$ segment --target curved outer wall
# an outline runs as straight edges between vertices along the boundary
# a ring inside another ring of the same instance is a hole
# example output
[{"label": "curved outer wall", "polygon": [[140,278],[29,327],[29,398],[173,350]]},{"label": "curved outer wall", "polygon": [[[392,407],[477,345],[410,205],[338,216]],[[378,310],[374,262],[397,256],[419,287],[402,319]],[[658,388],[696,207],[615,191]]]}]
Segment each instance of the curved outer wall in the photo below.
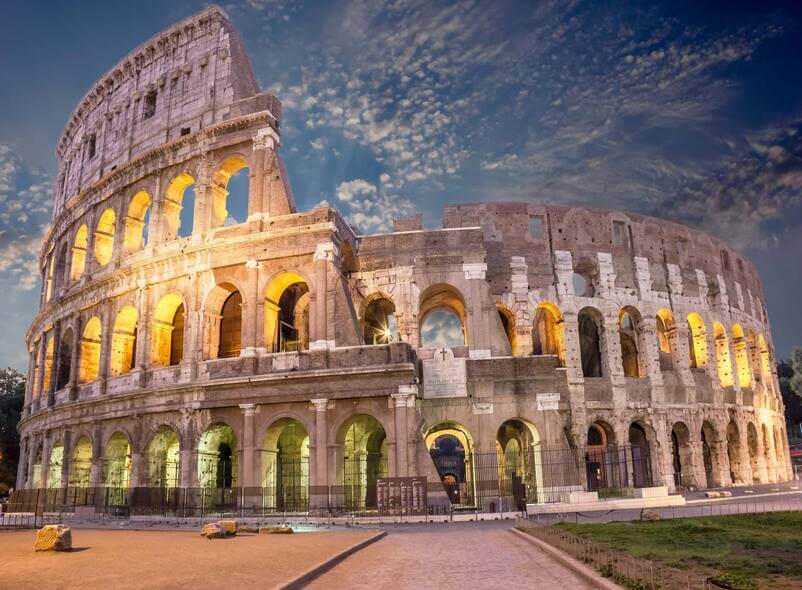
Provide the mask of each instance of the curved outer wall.
[{"label": "curved outer wall", "polygon": [[[422,230],[420,218],[397,221],[394,233],[359,237],[332,208],[297,213],[280,156],[280,104],[274,96],[259,92],[238,36],[221,11],[213,7],[174,26],[140,46],[97,83],[75,111],[60,141],[53,227],[41,248],[42,306],[26,337],[31,357],[22,433],[19,487],[65,487],[75,480],[78,441],[91,441],[89,484],[104,487],[111,439],[121,432],[130,446],[130,488],[146,485],[146,456],[157,432],[170,427],[179,440],[177,486],[199,486],[199,446],[210,427],[228,425],[236,440],[237,486],[261,486],[268,432],[280,420],[295,419],[309,434],[309,486],[330,486],[343,482],[342,445],[353,416],[371,415],[385,431],[386,474],[436,478],[425,436],[444,423],[468,435],[472,451],[496,452],[505,421],[528,423],[544,448],[569,449],[580,459],[593,423],[603,425],[609,443],[631,443],[633,423],[646,437],[655,484],[690,487],[788,480],[791,468],[761,282],[752,265],[718,240],[684,226],[640,215],[591,209],[515,203],[475,204],[445,208],[443,230]],[[451,309],[461,318],[465,343],[450,349],[458,363],[464,362],[467,380],[465,397],[435,397],[425,373],[439,352],[422,341],[421,323],[436,309]],[[273,337],[280,294],[292,283],[306,284],[303,343],[295,349],[281,348]],[[379,296],[395,305],[396,342],[366,345],[363,336],[368,305]],[[226,225],[228,175],[248,166],[247,221]],[[236,289],[242,298],[237,356],[222,359],[224,302]],[[583,369],[584,316],[592,318],[598,341],[598,375]],[[196,186],[192,235],[177,237],[175,221],[184,205],[186,178]],[[182,356],[172,359],[163,347],[177,328]],[[545,351],[543,330],[553,330],[557,347]],[[630,330],[637,356],[632,357],[620,332]],[[544,328],[537,322],[548,307],[556,322]],[[183,329],[172,324],[178,304],[183,304]],[[64,454],[56,472],[50,462],[56,447]],[[582,275],[587,291],[578,294],[574,275]],[[701,319],[702,331],[693,332],[688,316]],[[690,362],[694,345],[707,355]],[[633,324],[622,328],[622,309]]]}]

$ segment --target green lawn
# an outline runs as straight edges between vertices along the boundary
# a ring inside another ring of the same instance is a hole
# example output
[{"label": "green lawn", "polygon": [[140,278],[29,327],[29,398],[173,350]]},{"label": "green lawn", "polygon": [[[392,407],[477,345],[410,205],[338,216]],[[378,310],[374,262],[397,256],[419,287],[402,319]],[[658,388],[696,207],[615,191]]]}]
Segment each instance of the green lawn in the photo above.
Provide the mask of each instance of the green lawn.
[{"label": "green lawn", "polygon": [[760,588],[802,588],[802,512],[754,515],[693,518],[646,522],[591,524],[562,524],[557,526],[585,538],[634,556],[662,562],[674,567],[709,575],[715,571],[745,579],[747,588],[749,579]]}]

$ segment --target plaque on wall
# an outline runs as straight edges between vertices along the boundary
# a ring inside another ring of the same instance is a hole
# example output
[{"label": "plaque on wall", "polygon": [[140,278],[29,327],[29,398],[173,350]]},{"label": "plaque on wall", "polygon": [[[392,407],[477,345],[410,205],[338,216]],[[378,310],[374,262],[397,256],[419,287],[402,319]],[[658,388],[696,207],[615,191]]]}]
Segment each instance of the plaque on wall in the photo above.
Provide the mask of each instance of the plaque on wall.
[{"label": "plaque on wall", "polygon": [[453,352],[450,348],[444,347],[435,350],[433,359],[423,361],[423,398],[430,398],[467,397],[466,363],[464,358],[455,358]]},{"label": "plaque on wall", "polygon": [[427,514],[427,478],[423,476],[409,477],[378,478],[377,483],[377,503],[379,511],[386,514]]},{"label": "plaque on wall", "polygon": [[537,411],[559,410],[560,393],[544,393],[542,394],[536,394]]}]

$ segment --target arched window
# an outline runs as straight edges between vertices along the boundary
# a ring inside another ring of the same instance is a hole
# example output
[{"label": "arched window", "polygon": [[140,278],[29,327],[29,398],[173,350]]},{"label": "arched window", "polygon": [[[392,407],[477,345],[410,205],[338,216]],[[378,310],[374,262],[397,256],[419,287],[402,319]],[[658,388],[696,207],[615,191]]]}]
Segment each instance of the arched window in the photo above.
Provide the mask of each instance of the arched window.
[{"label": "arched window", "polygon": [[60,249],[56,264],[54,288],[54,294],[58,297],[59,292],[67,283],[68,276],[67,259],[67,253],[68,247],[66,243],[63,243]]},{"label": "arched window", "polygon": [[560,366],[564,366],[564,324],[562,316],[557,306],[549,302],[539,303],[535,316],[535,321],[533,333],[533,355],[554,355],[558,357]]},{"label": "arched window", "polygon": [[511,311],[506,307],[500,304],[497,304],[497,308],[500,321],[510,347],[511,356],[515,356],[517,351],[517,338],[515,326],[515,319]]},{"label": "arched window", "polygon": [[45,395],[50,391],[51,380],[54,358],[54,339],[52,334],[48,332],[44,337],[47,341],[46,348],[45,347],[44,373],[42,383],[42,388],[39,395]]},{"label": "arched window", "polygon": [[673,314],[668,310],[664,308],[658,311],[656,315],[656,331],[658,348],[661,353],[669,354],[673,353],[672,341],[675,329],[674,325]]},{"label": "arched window", "polygon": [[46,273],[45,296],[45,302],[49,302],[53,294],[54,286],[55,264],[54,258],[54,254],[52,252],[48,259]]},{"label": "arched window", "polygon": [[198,479],[201,487],[208,488],[228,489],[237,486],[237,440],[233,431],[228,425],[218,424],[209,428],[202,434],[198,446]]},{"label": "arched window", "polygon": [[224,358],[236,357],[240,355],[241,347],[242,298],[239,291],[234,291],[227,298],[223,305],[221,315],[220,326],[219,357]]},{"label": "arched window", "polygon": [[602,327],[602,316],[597,310],[590,308],[583,308],[578,315],[578,326],[582,369],[584,377],[601,377],[603,373],[602,368],[600,331]]},{"label": "arched window", "polygon": [[732,366],[729,349],[729,342],[726,331],[721,323],[716,322],[714,325],[714,335],[717,367],[720,383],[722,387],[730,387],[734,385]]},{"label": "arched window", "polygon": [[741,388],[747,388],[751,386],[751,375],[749,365],[748,347],[743,330],[739,324],[734,324],[732,329],[733,333],[733,346],[735,357],[735,363],[738,377],[738,381]]},{"label": "arched window", "polygon": [[369,345],[390,343],[398,340],[397,325],[395,314],[395,306],[391,300],[383,296],[378,296],[371,299],[365,308],[363,315],[363,339],[364,343]]},{"label": "arched window", "polygon": [[687,316],[688,328],[688,340],[690,359],[690,368],[702,368],[706,367],[708,362],[707,339],[704,323],[700,316],[696,313],[692,313]]},{"label": "arched window", "polygon": [[421,302],[419,314],[420,320],[420,346],[426,348],[435,348],[461,346],[467,344],[465,334],[465,324],[466,314],[464,300],[459,292],[449,285],[437,284],[426,289],[421,295]]},{"label": "arched window", "polygon": [[621,350],[622,368],[626,377],[638,377],[641,375],[638,342],[639,338],[640,318],[636,311],[630,308],[623,308],[619,314],[619,335]]},{"label": "arched window", "polygon": [[111,375],[120,375],[130,372],[134,365],[135,359],[138,314],[135,308],[129,305],[122,308],[115,319],[112,336],[109,370]]},{"label": "arched window", "polygon": [[308,286],[303,277],[293,272],[283,272],[270,281],[265,294],[265,312],[264,335],[265,341],[272,352],[282,352],[306,350],[309,344],[309,312],[310,294]]},{"label": "arched window", "polygon": [[136,252],[146,245],[147,241],[147,234],[151,201],[150,195],[144,191],[139,191],[132,197],[125,220],[124,249],[125,253],[131,253]]},{"label": "arched window", "polygon": [[183,173],[176,176],[169,184],[164,197],[164,240],[168,241],[180,237],[186,237],[192,235],[194,228],[195,188],[195,179],[189,174]]},{"label": "arched window", "polygon": [[766,383],[772,383],[772,374],[771,359],[768,347],[765,339],[763,335],[759,335],[758,341],[761,371],[763,375],[763,381]]},{"label": "arched window", "polygon": [[81,278],[85,268],[87,246],[88,244],[88,227],[84,224],[79,227],[76,233],[72,250],[72,260],[70,270],[70,280],[75,281]]},{"label": "arched window", "polygon": [[72,328],[67,328],[61,336],[58,357],[58,369],[57,374],[56,389],[59,390],[67,386],[70,378],[73,346],[75,337]]},{"label": "arched window", "polygon": [[85,325],[80,343],[80,355],[79,378],[79,383],[87,383],[97,379],[99,372],[99,363],[101,344],[101,324],[100,320],[97,316],[93,316]]},{"label": "arched window", "polygon": [[242,156],[235,155],[225,158],[215,173],[212,191],[213,199],[213,227],[237,224],[246,221],[248,214],[248,195],[249,189],[247,161]]},{"label": "arched window", "polygon": [[151,361],[154,367],[177,365],[182,360],[183,354],[184,320],[184,306],[182,297],[175,293],[169,293],[160,299],[155,308],[152,325]]},{"label": "arched window", "polygon": [[116,217],[113,208],[108,208],[102,214],[98,222],[93,247],[95,261],[102,266],[108,264],[112,258],[114,241],[115,225]]}]

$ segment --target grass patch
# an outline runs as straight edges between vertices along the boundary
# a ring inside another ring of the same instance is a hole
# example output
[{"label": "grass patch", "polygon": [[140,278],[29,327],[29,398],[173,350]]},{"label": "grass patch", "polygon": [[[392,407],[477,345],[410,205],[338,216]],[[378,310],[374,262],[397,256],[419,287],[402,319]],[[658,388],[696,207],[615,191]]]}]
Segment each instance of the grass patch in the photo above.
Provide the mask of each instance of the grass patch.
[{"label": "grass patch", "polygon": [[742,581],[746,588],[751,581],[760,588],[802,588],[802,512],[755,515],[723,516],[666,520],[654,522],[605,523],[599,524],[561,524],[556,526],[605,546],[639,557],[661,562],[679,569],[690,570],[703,575],[710,575],[715,572]]}]

